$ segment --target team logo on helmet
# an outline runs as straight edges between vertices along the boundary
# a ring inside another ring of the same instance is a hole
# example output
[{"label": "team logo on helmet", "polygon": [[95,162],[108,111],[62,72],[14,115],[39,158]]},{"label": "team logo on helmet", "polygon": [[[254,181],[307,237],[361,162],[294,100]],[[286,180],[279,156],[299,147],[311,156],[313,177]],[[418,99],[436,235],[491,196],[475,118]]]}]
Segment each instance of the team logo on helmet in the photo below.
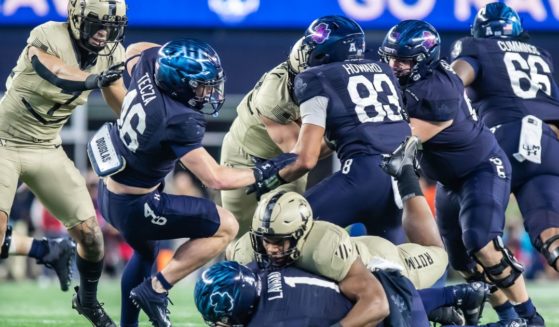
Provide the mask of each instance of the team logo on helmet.
[{"label": "team logo on helmet", "polygon": [[210,306],[214,308],[214,312],[219,313],[225,313],[233,311],[234,303],[233,299],[228,292],[215,292],[210,295]]},{"label": "team logo on helmet", "polygon": [[435,46],[437,42],[437,38],[436,35],[435,35],[429,31],[424,31],[422,32],[422,36],[423,42],[420,44],[427,50],[429,50]]},{"label": "team logo on helmet", "polygon": [[320,23],[315,27],[311,36],[312,40],[318,44],[321,44],[325,42],[329,37],[331,33],[331,29],[329,29],[327,24],[325,23]]}]

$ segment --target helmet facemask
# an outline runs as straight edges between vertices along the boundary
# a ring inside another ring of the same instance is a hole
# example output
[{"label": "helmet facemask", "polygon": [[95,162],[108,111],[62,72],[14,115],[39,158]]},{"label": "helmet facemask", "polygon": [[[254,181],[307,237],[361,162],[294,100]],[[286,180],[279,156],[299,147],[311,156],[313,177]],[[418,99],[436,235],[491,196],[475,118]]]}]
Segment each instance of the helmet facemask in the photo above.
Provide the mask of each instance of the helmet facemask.
[{"label": "helmet facemask", "polygon": [[[125,29],[127,25],[126,7],[123,1],[118,1],[113,4],[99,0],[72,0],[68,6],[68,17],[71,31],[78,44],[82,49],[100,56],[109,56],[113,54],[118,44],[123,41]],[[108,46],[108,51],[102,51],[107,48]]]},{"label": "helmet facemask", "polygon": [[307,237],[313,224],[312,211],[309,204],[305,198],[299,194],[294,192],[281,192],[268,194],[260,202],[255,212],[250,233],[251,240],[256,260],[259,266],[264,269],[277,269],[291,264],[300,258],[303,247]]},{"label": "helmet facemask", "polygon": [[[205,114],[211,115],[215,115],[218,113],[225,101],[224,90],[225,78],[220,78],[219,80],[207,81],[192,79],[187,83],[192,87],[193,96],[188,102],[189,106],[200,111]],[[209,103],[209,107],[205,105]]]}]

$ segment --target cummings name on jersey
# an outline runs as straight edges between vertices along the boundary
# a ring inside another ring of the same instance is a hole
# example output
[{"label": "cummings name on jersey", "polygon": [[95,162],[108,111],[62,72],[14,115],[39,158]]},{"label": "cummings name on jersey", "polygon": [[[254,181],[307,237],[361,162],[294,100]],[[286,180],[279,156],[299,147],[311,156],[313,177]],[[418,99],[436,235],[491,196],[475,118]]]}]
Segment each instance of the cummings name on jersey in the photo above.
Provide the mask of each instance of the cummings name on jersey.
[{"label": "cummings name on jersey", "polygon": [[498,41],[497,44],[502,51],[511,52],[521,52],[533,54],[540,55],[540,53],[536,47],[530,44],[525,43],[517,41]]},{"label": "cummings name on jersey", "polygon": [[363,73],[382,73],[383,71],[379,64],[373,63],[354,64],[348,63],[349,64],[344,64],[342,65],[343,67],[349,75]]},{"label": "cummings name on jersey", "polygon": [[146,72],[142,77],[138,79],[137,83],[137,87],[139,90],[141,97],[144,108],[145,107],[153,100],[157,98],[156,97],[154,86],[152,81],[150,78],[149,74]]}]

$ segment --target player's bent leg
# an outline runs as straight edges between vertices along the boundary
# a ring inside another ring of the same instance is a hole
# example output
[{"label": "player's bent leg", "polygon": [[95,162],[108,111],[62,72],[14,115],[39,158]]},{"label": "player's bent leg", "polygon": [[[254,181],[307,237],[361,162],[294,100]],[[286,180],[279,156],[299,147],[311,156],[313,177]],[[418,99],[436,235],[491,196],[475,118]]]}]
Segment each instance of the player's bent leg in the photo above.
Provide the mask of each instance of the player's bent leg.
[{"label": "player's bent leg", "polygon": [[238,223],[232,213],[227,210],[220,207],[216,206],[219,219],[219,226],[216,232],[212,236],[192,239],[184,243],[176,250],[174,255],[170,262],[155,276],[145,281],[130,292],[130,298],[135,303],[146,313],[151,321],[157,326],[170,326],[169,312],[167,308],[168,304],[168,292],[175,284],[193,271],[223,252],[228,244],[233,241],[238,231]]},{"label": "player's bent leg", "polygon": [[410,242],[426,246],[434,246],[444,248],[443,242],[440,235],[437,225],[426,200],[424,196],[415,196],[404,201],[403,225],[406,235]]},{"label": "player's bent leg", "polygon": [[502,290],[509,299],[515,303],[515,309],[519,316],[527,320],[529,326],[544,326],[544,320],[537,312],[528,295],[522,274],[523,270],[522,264],[518,263],[510,251],[504,245],[501,238],[497,237],[474,254],[480,265],[483,266],[487,278],[501,290]]},{"label": "player's bent leg", "polygon": [[103,267],[104,246],[102,233],[95,216],[93,216],[68,229],[69,234],[75,239],[78,245],[77,250],[76,262],[80,277],[80,286],[75,287],[76,294],[74,294],[72,301],[72,307],[85,317],[95,326],[116,326],[97,299],[97,293],[98,283],[102,273]]},{"label": "player's bent leg", "polygon": [[6,259],[9,255],[9,250],[11,245],[12,239],[12,230],[11,226],[8,226],[8,216],[6,212],[0,211],[0,259]]},{"label": "player's bent leg", "polygon": [[534,176],[513,191],[516,198],[524,220],[525,227],[535,248],[544,256],[550,266],[559,272],[559,187],[559,176],[550,174]]},{"label": "player's bent leg", "polygon": [[400,260],[406,271],[404,275],[409,278],[417,289],[421,289],[431,287],[445,272],[448,265],[448,255],[444,248],[436,246],[424,246],[412,243],[405,243],[397,246]]}]

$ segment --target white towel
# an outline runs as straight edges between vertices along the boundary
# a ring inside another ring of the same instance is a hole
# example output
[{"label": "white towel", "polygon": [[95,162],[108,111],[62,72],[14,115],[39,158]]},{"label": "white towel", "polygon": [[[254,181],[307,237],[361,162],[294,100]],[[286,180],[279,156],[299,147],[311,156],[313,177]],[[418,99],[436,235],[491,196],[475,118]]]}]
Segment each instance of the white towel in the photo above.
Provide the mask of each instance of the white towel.
[{"label": "white towel", "polygon": [[518,152],[513,154],[514,158],[520,162],[527,160],[537,164],[541,164],[541,153],[542,149],[541,147],[542,125],[542,120],[532,115],[527,115],[522,120],[522,125],[520,135]]},{"label": "white towel", "polygon": [[397,180],[393,177],[391,177],[391,182],[393,190],[394,201],[397,206],[399,209],[403,209],[403,202],[400,195],[397,185]]}]

